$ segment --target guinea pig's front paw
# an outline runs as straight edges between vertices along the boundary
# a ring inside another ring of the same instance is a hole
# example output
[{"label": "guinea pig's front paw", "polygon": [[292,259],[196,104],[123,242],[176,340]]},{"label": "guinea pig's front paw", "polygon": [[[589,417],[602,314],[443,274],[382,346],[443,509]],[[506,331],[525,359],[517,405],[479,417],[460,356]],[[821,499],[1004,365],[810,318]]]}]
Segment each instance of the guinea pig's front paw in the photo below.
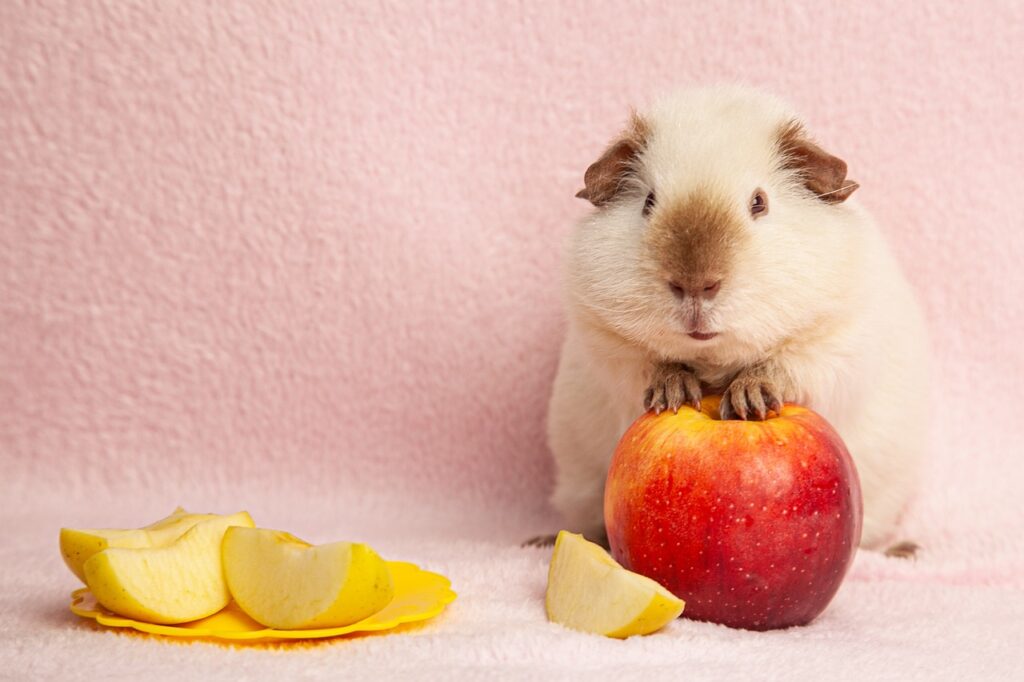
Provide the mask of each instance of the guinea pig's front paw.
[{"label": "guinea pig's front paw", "polygon": [[784,401],[782,382],[768,366],[757,366],[741,373],[735,378],[723,395],[720,406],[720,419],[748,419],[765,420],[769,411],[780,412]]},{"label": "guinea pig's front paw", "polygon": [[700,410],[701,390],[700,383],[690,368],[680,363],[659,363],[655,368],[651,383],[644,396],[644,410],[653,410],[658,414],[666,410],[676,411],[685,404],[691,405],[696,409]]}]

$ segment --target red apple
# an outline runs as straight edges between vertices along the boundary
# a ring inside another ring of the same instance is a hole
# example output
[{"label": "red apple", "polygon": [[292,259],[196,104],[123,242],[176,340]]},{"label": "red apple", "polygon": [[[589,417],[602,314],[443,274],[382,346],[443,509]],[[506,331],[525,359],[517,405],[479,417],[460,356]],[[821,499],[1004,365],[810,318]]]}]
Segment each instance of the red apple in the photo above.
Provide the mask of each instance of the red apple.
[{"label": "red apple", "polygon": [[788,404],[764,421],[719,420],[719,398],[704,398],[701,412],[685,406],[677,412],[646,413],[626,431],[612,459],[605,492],[605,518],[612,555],[626,568],[656,580],[686,602],[685,617],[748,629],[763,630],[807,624],[824,610],[837,591],[851,563],[859,541],[862,522],[862,502],[858,476],[844,443],[824,418],[803,407]]}]

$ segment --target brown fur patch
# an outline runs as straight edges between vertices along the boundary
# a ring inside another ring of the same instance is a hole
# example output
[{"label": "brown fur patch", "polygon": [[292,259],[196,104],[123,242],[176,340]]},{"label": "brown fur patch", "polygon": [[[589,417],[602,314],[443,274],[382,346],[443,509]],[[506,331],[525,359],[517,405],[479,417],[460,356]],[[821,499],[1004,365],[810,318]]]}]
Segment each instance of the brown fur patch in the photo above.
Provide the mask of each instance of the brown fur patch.
[{"label": "brown fur patch", "polygon": [[778,137],[779,148],[785,160],[784,167],[798,170],[806,187],[824,202],[831,203],[839,203],[846,200],[859,186],[857,182],[846,179],[847,165],[843,160],[828,153],[809,139],[800,123],[792,120],[780,130]]},{"label": "brown fur patch", "polygon": [[650,132],[648,124],[634,111],[631,116],[630,126],[608,148],[599,159],[589,166],[585,173],[585,188],[576,193],[576,197],[586,199],[596,206],[602,206],[610,202],[619,195],[623,187],[623,180],[633,170],[636,159],[645,146]]},{"label": "brown fur patch", "polygon": [[731,203],[699,190],[683,200],[657,206],[652,214],[647,238],[649,247],[663,267],[666,275],[684,287],[700,288],[705,282],[725,279],[729,273],[733,254],[747,238],[741,219]]}]

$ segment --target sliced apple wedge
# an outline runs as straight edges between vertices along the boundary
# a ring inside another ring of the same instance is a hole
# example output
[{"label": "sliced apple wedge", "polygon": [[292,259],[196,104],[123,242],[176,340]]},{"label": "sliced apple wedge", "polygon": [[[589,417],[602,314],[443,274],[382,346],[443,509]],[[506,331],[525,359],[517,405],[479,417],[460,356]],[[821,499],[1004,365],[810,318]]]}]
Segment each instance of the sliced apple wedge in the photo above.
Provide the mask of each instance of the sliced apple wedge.
[{"label": "sliced apple wedge", "polygon": [[393,583],[386,564],[368,545],[344,542],[313,546],[288,533],[275,530],[237,527],[227,530],[222,547],[223,565],[228,586],[235,603],[254,620],[270,628],[297,629],[342,626],[357,622],[377,612],[390,602],[394,593]]},{"label": "sliced apple wedge", "polygon": [[232,526],[252,527],[254,523],[246,511],[235,514],[215,517],[197,522],[179,538],[166,546],[135,548],[109,547],[93,555],[84,564],[85,581],[98,602],[112,612],[151,623],[170,624],[192,621],[213,614],[226,606],[230,600],[221,563],[221,543],[226,530]]},{"label": "sliced apple wedge", "polygon": [[574,629],[619,638],[647,634],[656,631],[680,615],[685,603],[652,579],[623,569],[604,549],[578,535],[563,530],[558,534],[549,570],[546,598],[546,609],[549,620]]},{"label": "sliced apple wedge", "polygon": [[213,518],[217,515],[189,513],[179,506],[169,515],[143,528],[131,529],[80,529],[62,528],[60,532],[60,543],[61,553],[67,566],[81,580],[85,583],[84,564],[93,555],[109,547],[138,548],[163,546],[171,543],[200,521]]}]

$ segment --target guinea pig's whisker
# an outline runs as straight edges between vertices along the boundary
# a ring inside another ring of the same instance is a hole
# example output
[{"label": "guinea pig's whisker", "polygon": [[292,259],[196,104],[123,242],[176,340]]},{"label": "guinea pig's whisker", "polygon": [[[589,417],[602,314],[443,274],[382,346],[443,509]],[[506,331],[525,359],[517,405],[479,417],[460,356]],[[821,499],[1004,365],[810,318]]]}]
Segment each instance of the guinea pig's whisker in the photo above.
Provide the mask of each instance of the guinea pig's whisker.
[{"label": "guinea pig's whisker", "polygon": [[644,305],[636,305],[621,307],[613,307],[611,308],[598,305],[592,302],[586,302],[587,307],[594,311],[617,314],[634,313],[644,313],[648,311]]},{"label": "guinea pig's whisker", "polygon": [[853,187],[857,185],[855,183],[848,185],[844,186],[831,191],[816,195],[816,198],[824,197],[835,193],[844,191]]}]

